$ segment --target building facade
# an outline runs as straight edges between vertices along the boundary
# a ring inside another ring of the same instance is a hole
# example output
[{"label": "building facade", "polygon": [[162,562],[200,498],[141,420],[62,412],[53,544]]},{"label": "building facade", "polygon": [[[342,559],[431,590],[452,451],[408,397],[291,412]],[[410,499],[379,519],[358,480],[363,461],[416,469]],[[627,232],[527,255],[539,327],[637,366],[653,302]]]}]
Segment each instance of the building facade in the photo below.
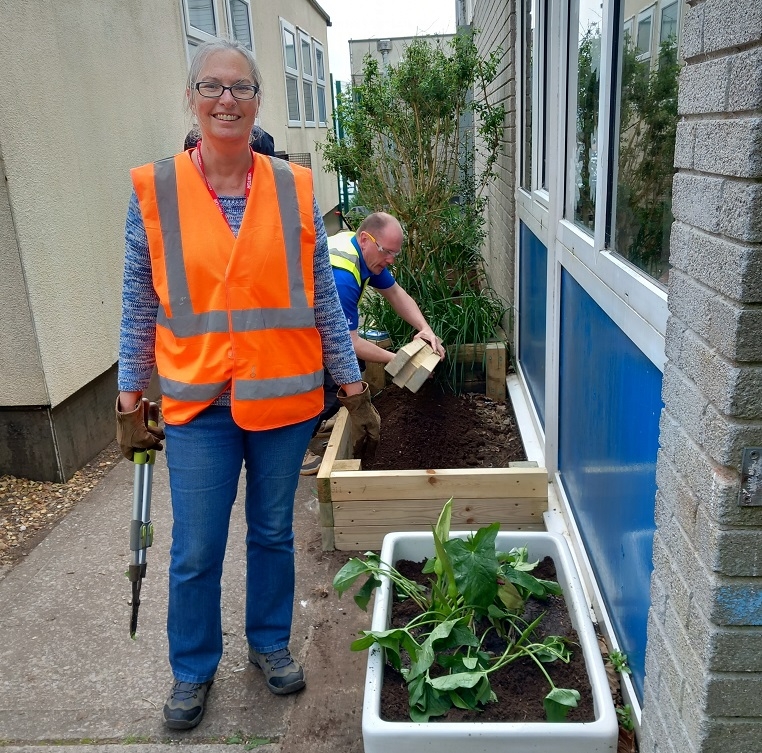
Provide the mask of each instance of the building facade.
[{"label": "building facade", "polygon": [[762,5],[752,0],[458,0],[458,24],[477,28],[483,54],[499,46],[505,53],[503,69],[489,96],[506,104],[504,149],[487,211],[489,234],[485,247],[491,282],[511,304],[513,348],[517,375],[515,399],[525,403],[552,482],[553,510],[572,539],[594,609],[612,646],[627,654],[633,675],[625,680],[626,699],[633,706],[642,751],[760,751],[762,706],[756,701],[762,676],[762,569],[757,565],[762,547],[762,499],[759,492],[762,416]]},{"label": "building facade", "polygon": [[32,0],[23,4],[0,0],[0,68],[14,94],[0,101],[0,380],[4,387],[0,403],[0,472],[41,480],[64,481],[113,439],[125,215],[131,189],[129,168],[178,152],[192,123],[184,105],[187,70],[194,49],[206,39],[229,34],[253,49],[261,65],[264,87],[261,125],[274,137],[276,149],[313,168],[315,195],[324,214],[330,216],[338,201],[335,179],[324,174],[315,144],[323,140],[331,117],[327,52],[328,16],[314,0],[207,0],[156,0],[150,3],[74,0],[63,4]]}]

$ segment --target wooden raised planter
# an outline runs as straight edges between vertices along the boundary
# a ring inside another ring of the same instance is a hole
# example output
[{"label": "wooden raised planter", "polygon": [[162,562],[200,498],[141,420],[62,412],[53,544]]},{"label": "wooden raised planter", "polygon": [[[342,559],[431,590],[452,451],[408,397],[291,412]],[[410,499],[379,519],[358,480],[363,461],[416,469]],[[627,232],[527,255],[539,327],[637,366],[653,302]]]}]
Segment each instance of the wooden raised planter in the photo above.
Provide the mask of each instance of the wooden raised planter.
[{"label": "wooden raised planter", "polygon": [[545,468],[530,467],[367,471],[360,470],[360,461],[352,459],[351,434],[347,411],[342,408],[331,433],[317,478],[322,544],[323,550],[380,550],[384,534],[396,531],[430,531],[446,501],[453,497],[452,530],[470,530],[499,521],[502,530],[545,530],[543,515],[548,505],[548,474]]}]

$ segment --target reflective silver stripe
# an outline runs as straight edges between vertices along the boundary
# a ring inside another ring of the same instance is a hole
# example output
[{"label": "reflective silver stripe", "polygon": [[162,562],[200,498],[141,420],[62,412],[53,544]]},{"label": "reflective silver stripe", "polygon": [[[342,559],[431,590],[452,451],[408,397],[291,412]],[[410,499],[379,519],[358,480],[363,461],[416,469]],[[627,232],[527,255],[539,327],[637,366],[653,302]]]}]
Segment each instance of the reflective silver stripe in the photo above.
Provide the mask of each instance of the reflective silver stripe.
[{"label": "reflective silver stripe", "polygon": [[173,157],[154,162],[154,178],[157,204],[159,213],[164,250],[170,306],[174,317],[193,313],[182,250],[182,239],[180,227],[175,161]]},{"label": "reflective silver stripe", "polygon": [[242,332],[272,329],[291,329],[310,328],[315,326],[314,308],[266,308],[264,309],[236,310],[231,312],[234,332]]},{"label": "reflective silver stripe", "polygon": [[286,252],[289,281],[290,303],[294,308],[307,308],[308,304],[301,264],[301,216],[298,202],[295,177],[288,163],[278,157],[270,157],[270,161],[273,168],[277,196]]},{"label": "reflective silver stripe", "polygon": [[235,400],[259,400],[292,396],[306,393],[322,387],[324,379],[324,373],[322,369],[311,374],[289,377],[258,380],[235,380],[234,389]]},{"label": "reflective silver stripe", "polygon": [[[238,310],[231,312],[232,331],[239,333],[269,329],[292,329],[311,328],[315,326],[314,309],[260,309]],[[168,318],[162,306],[157,314],[157,324],[170,330],[175,337],[189,337],[211,333],[225,333],[229,332],[227,311],[215,311],[199,314],[189,314]]]},{"label": "reflective silver stripe", "polygon": [[352,253],[345,251],[333,248],[329,248],[329,252],[330,256],[336,256],[341,257],[351,262],[355,266],[359,268],[358,257],[358,253]]},{"label": "reflective silver stripe", "polygon": [[199,314],[189,313],[167,317],[164,307],[160,306],[157,317],[157,324],[167,328],[177,337],[188,337],[210,333],[225,333],[229,331],[227,311],[213,311]]},{"label": "reflective silver stripe", "polygon": [[215,383],[197,384],[191,384],[170,379],[159,375],[159,384],[163,395],[180,401],[197,402],[201,402],[213,400],[221,394],[228,385],[228,381],[224,381]]}]

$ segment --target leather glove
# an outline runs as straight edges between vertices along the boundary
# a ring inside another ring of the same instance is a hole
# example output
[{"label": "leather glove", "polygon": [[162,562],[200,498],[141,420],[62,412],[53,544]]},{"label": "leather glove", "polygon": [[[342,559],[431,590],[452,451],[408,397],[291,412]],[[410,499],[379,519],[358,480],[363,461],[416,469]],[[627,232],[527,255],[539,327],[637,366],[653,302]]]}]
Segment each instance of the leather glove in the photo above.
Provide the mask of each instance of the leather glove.
[{"label": "leather glove", "polygon": [[132,412],[119,412],[119,397],[116,398],[116,416],[117,426],[116,437],[122,453],[127,459],[132,461],[136,450],[163,450],[161,442],[165,437],[164,431],[158,427],[148,426],[149,400],[144,397]]},{"label": "leather glove", "polygon": [[363,381],[363,389],[361,393],[349,396],[343,395],[343,390],[339,390],[337,397],[341,404],[347,409],[351,423],[351,436],[353,447],[353,458],[360,458],[365,464],[372,461],[377,450],[380,434],[380,417],[376,409],[371,402],[369,385]]}]

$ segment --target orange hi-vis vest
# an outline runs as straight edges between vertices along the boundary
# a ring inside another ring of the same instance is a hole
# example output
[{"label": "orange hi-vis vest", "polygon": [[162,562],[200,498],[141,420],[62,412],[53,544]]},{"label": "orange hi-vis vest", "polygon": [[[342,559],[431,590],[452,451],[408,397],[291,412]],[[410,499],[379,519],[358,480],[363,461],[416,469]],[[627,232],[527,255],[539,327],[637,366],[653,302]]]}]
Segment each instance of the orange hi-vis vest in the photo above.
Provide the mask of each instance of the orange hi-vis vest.
[{"label": "orange hi-vis vest", "polygon": [[170,424],[186,424],[230,386],[232,415],[237,425],[249,430],[265,430],[297,423],[317,416],[323,408],[323,373],[321,339],[315,326],[313,259],[316,239],[311,171],[279,159],[256,154],[251,190],[237,239],[221,213],[187,152],[169,158],[134,169],[131,173],[146,229],[155,290],[159,298],[155,350],[165,421]]}]

